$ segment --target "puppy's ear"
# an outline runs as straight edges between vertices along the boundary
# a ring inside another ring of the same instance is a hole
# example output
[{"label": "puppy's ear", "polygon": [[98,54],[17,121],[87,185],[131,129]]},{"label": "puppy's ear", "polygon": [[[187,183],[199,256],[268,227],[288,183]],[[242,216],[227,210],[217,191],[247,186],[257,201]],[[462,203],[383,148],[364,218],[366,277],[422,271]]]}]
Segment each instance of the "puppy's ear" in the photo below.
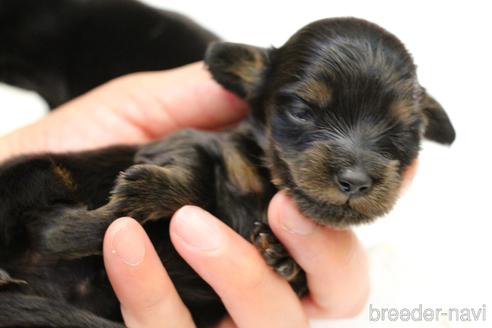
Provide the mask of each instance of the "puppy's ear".
[{"label": "puppy's ear", "polygon": [[447,114],[441,105],[423,89],[423,96],[421,99],[421,106],[426,122],[425,138],[443,144],[452,144],[455,138],[455,131],[451,122]]},{"label": "puppy's ear", "polygon": [[214,79],[225,88],[245,99],[250,99],[255,96],[257,90],[261,85],[264,79],[264,75],[269,63],[270,50],[262,48],[241,44],[225,42],[213,43],[209,46],[205,55],[205,61]]}]

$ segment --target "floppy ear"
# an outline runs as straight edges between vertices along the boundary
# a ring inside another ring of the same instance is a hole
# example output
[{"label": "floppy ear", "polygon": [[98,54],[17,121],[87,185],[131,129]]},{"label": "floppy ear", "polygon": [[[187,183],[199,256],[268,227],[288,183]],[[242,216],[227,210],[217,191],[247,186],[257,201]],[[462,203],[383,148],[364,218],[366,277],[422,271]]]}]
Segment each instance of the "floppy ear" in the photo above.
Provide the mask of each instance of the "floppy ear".
[{"label": "floppy ear", "polygon": [[439,103],[423,89],[424,93],[421,102],[421,106],[426,122],[425,138],[443,144],[452,144],[455,138],[455,131],[451,122],[447,114]]},{"label": "floppy ear", "polygon": [[255,96],[256,91],[261,85],[264,79],[264,74],[268,66],[270,50],[243,44],[224,42],[217,42],[211,44],[208,48],[205,55],[205,61],[214,79],[225,88],[245,99],[250,99]]}]

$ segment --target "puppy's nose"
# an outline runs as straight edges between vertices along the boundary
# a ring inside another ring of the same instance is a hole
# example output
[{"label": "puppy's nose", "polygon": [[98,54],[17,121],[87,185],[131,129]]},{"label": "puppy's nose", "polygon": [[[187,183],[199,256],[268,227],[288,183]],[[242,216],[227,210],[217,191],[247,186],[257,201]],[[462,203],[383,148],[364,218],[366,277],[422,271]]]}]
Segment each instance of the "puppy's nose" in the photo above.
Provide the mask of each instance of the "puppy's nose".
[{"label": "puppy's nose", "polygon": [[359,196],[369,191],[372,185],[372,180],[364,169],[359,166],[343,169],[339,172],[335,178],[337,184],[340,190],[344,193],[350,196]]}]

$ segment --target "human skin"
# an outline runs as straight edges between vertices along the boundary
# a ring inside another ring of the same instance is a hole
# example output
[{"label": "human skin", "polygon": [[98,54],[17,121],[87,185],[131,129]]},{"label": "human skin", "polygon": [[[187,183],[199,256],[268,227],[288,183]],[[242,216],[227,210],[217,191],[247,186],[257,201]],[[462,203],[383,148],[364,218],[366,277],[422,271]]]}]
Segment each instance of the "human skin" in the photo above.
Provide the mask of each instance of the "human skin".
[{"label": "human skin", "polygon": [[[309,318],[346,318],[356,315],[366,303],[369,291],[367,254],[352,230],[337,230],[317,225],[300,213],[292,200],[281,191],[271,201],[268,213],[270,228],[306,273],[310,294],[300,301],[288,284],[269,268],[254,247],[219,220],[198,207],[186,206],[178,210],[172,218],[169,232],[173,243],[178,252],[203,279],[208,282],[224,302],[229,314],[218,327],[307,327]],[[163,137],[181,128],[219,129],[237,123],[248,111],[247,105],[213,81],[201,62],[168,71],[131,74],[109,82],[80,97],[73,100],[38,121],[0,138],[0,161],[15,155],[37,152],[57,152],[86,150],[116,144],[130,144],[141,143]],[[163,322],[170,327],[194,327],[190,314],[180,299],[152,245],[141,226],[132,218],[121,218],[114,221],[107,230],[103,246],[103,254],[107,272],[120,303],[125,323],[130,327],[162,327]],[[415,174],[416,162],[404,173],[403,191]],[[231,274],[231,268],[241,274]]]}]

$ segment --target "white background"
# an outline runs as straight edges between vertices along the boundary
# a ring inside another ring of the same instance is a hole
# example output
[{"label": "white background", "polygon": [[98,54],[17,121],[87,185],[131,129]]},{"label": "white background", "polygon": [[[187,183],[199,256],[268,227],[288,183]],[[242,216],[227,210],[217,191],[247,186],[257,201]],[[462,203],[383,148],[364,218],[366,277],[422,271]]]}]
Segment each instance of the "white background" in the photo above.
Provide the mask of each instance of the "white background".
[{"label": "white background", "polygon": [[[490,157],[492,107],[491,102],[492,55],[491,50],[491,10],[486,7],[486,2],[462,1],[458,2],[340,1],[221,1],[147,0],[152,4],[182,12],[192,17],[227,40],[266,46],[272,45],[279,46],[296,30],[315,19],[338,16],[356,16],[375,22],[397,35],[412,53],[417,64],[421,84],[443,104],[455,125],[457,136],[455,144],[449,148],[425,142],[420,157],[419,171],[413,184],[389,216],[370,226],[357,228],[358,234],[370,252],[373,285],[370,302],[375,307],[415,308],[422,304],[424,308],[478,308],[486,306],[487,322],[462,323],[450,322],[444,318],[437,322],[370,322],[367,311],[352,321],[313,323],[317,327],[492,327],[491,239],[492,167]],[[0,135],[43,114],[45,105],[34,95],[0,85]]]}]

